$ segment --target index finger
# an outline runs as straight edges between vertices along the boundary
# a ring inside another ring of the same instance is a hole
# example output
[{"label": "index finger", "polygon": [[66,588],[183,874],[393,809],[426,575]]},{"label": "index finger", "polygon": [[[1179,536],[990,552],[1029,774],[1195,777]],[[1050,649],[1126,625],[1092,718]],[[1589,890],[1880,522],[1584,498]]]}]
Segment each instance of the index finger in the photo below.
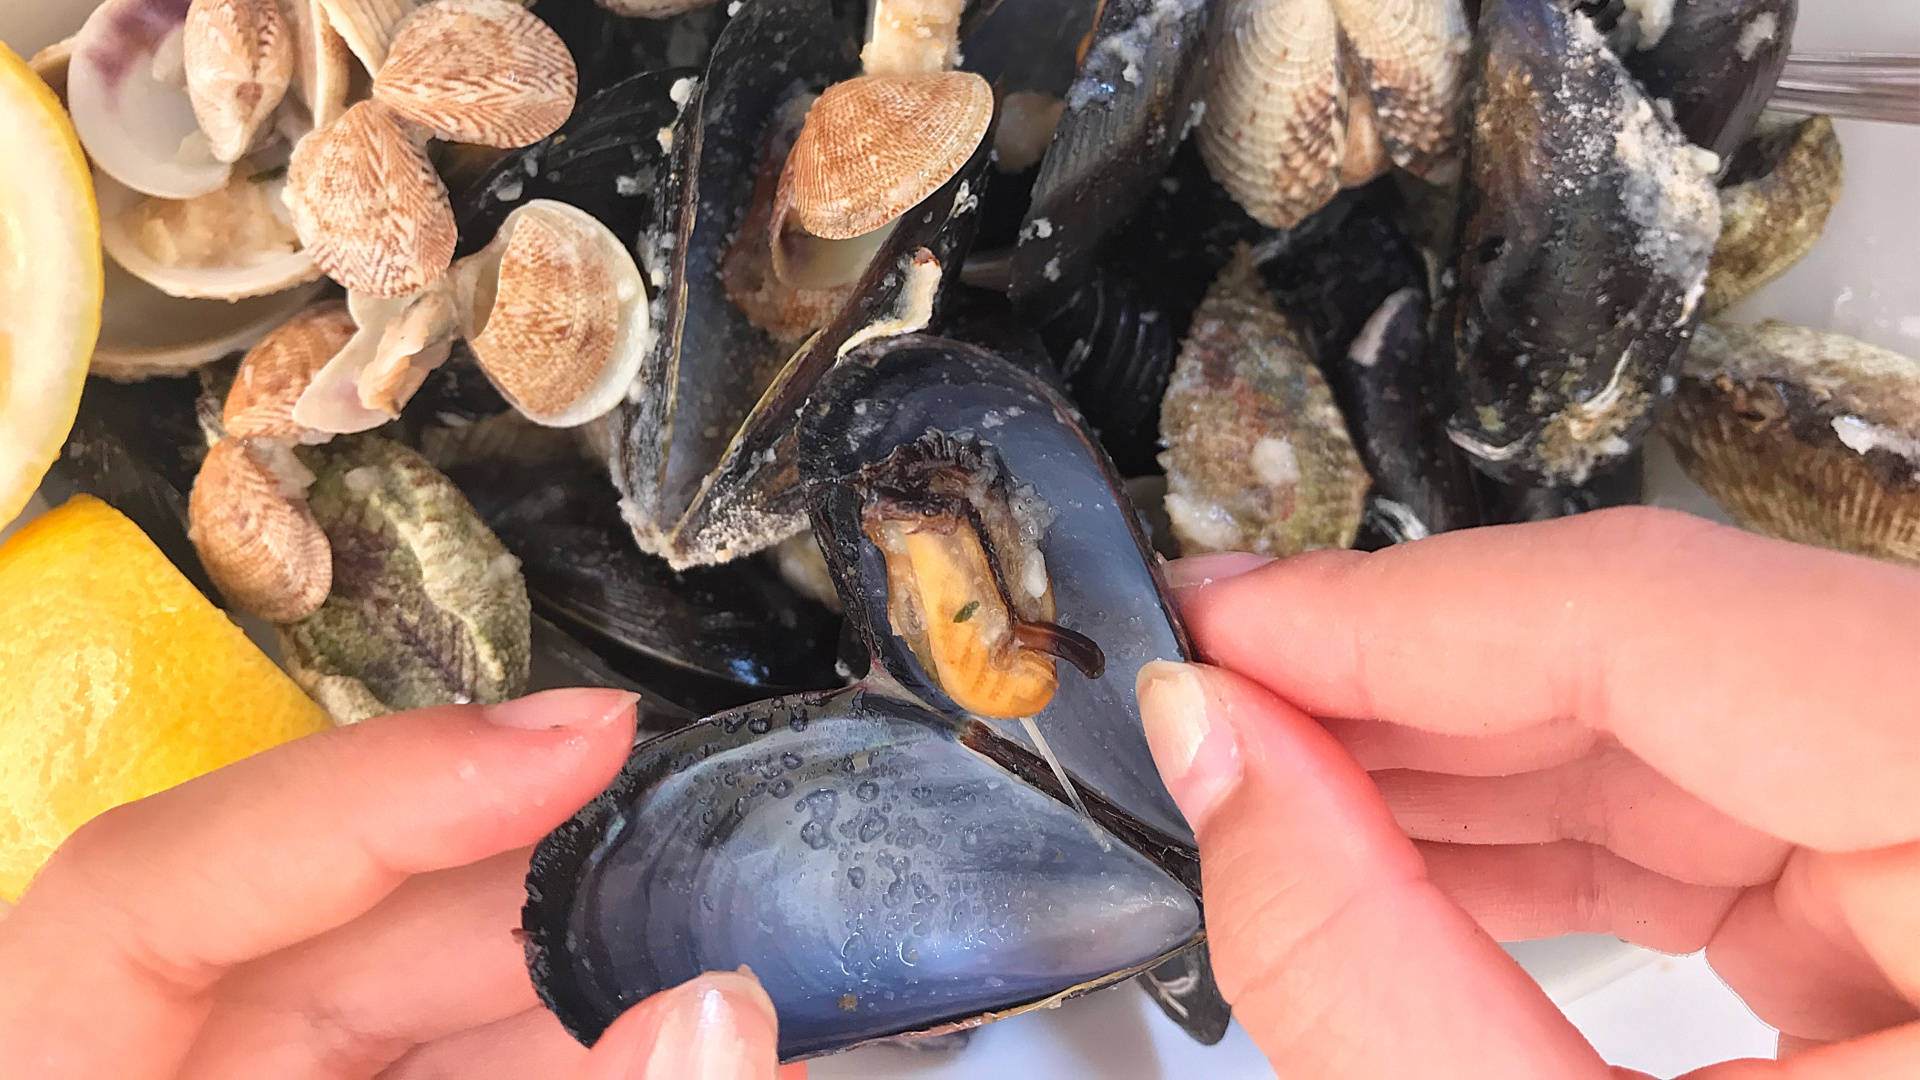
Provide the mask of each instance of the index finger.
[{"label": "index finger", "polygon": [[1318,552],[1184,591],[1183,608],[1203,656],[1247,675],[1314,716],[1376,719],[1443,734],[1486,736],[1568,719],[1608,734],[1685,788],[1746,823],[1793,842],[1833,851],[1877,847],[1920,839],[1920,801],[1911,798],[1920,739],[1913,694],[1914,660],[1920,656],[1920,574],[1876,561],[1773,541],[1673,512],[1634,507],[1545,523],[1456,532],[1374,553]]}]

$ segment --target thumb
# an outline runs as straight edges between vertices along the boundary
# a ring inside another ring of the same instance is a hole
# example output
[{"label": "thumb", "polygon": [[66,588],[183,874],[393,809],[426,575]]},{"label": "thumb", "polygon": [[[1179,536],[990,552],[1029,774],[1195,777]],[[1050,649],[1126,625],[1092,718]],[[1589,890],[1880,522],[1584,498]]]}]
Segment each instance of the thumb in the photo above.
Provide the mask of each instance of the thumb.
[{"label": "thumb", "polygon": [[1139,672],[1138,694],[1149,743],[1167,786],[1198,834],[1211,950],[1218,984],[1246,1029],[1271,1060],[1293,1074],[1355,1077],[1606,1077],[1610,1072],[1594,1051],[1519,967],[1426,877],[1424,863],[1359,765],[1317,723],[1255,684],[1218,668],[1154,661]]},{"label": "thumb", "polygon": [[711,972],[650,997],[620,1016],[595,1043],[579,1080],[776,1080],[804,1080],[804,1066],[777,1066],[777,1022],[771,999],[746,968],[738,972]]}]

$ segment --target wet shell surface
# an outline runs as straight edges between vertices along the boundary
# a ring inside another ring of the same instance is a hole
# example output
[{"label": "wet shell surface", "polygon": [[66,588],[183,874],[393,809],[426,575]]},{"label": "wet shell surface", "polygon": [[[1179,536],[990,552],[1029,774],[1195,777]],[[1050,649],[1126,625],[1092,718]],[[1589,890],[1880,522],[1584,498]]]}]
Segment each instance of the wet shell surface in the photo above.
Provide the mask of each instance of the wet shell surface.
[{"label": "wet shell surface", "polygon": [[563,41],[546,23],[509,0],[437,0],[414,13],[399,30],[372,86],[375,99],[402,117],[456,142],[508,148],[527,145],[550,135],[566,121],[574,106],[579,74]]},{"label": "wet shell surface", "polygon": [[497,703],[521,694],[529,675],[530,607],[517,561],[503,548],[453,484],[414,452],[387,440],[364,435],[305,451],[317,477],[309,496],[314,515],[333,547],[335,570],[333,587],[324,604],[307,618],[282,628],[282,640],[293,676],[340,722],[353,722],[392,711],[454,703]]},{"label": "wet shell surface", "polygon": [[[914,76],[863,76],[831,86],[816,100],[786,162],[777,198],[793,224],[820,238],[843,240],[869,233],[893,221],[944,185],[972,156],[992,123],[995,96],[985,80],[971,73],[947,72]],[[783,215],[776,210],[776,228]]]},{"label": "wet shell surface", "polygon": [[538,199],[512,212],[491,246],[462,265],[462,304],[467,338],[484,372],[522,413],[538,423],[559,427],[577,426],[605,414],[625,397],[652,342],[645,282],[629,251],[604,225],[582,211],[562,203]]},{"label": "wet shell surface", "polygon": [[214,156],[222,162],[235,162],[245,155],[284,97],[293,78],[296,62],[294,27],[290,26],[279,0],[192,0],[182,31],[186,89],[200,127],[210,141]]},{"label": "wet shell surface", "polygon": [[268,442],[226,438],[209,450],[189,499],[190,536],[211,578],[232,605],[273,622],[296,621],[316,612],[329,593],[333,570],[328,540],[302,496],[312,477],[286,449]]},{"label": "wet shell surface", "polygon": [[1844,185],[1843,149],[1829,117],[1794,119],[1776,117],[1769,119],[1733,159],[1722,194],[1722,235],[1713,255],[1703,306],[1709,318],[1747,297],[1797,263],[1818,242]]},{"label": "wet shell surface", "polygon": [[380,297],[397,297],[420,291],[449,267],[458,236],[446,189],[419,145],[374,103],[363,102],[350,108],[338,121],[300,141],[289,165],[287,199],[297,234],[316,264],[348,289]]},{"label": "wet shell surface", "polygon": [[1228,267],[1197,313],[1174,370],[1161,414],[1162,438],[1168,448],[1159,458],[1168,475],[1167,511],[1183,554],[1240,550],[1286,557],[1315,549],[1351,546],[1358,532],[1370,482],[1330,390],[1294,324],[1275,309],[1261,285],[1250,254],[1244,249]]},{"label": "wet shell surface", "polygon": [[311,307],[268,335],[244,356],[222,410],[222,425],[229,437],[302,441],[316,434],[293,419],[294,404],[323,367],[348,344],[356,329],[344,302],[328,302]]},{"label": "wet shell surface", "polygon": [[1838,334],[1767,322],[1751,329],[1714,324],[1697,333],[1672,410],[1661,427],[1686,471],[1746,528],[1775,537],[1920,566],[1920,362]]}]

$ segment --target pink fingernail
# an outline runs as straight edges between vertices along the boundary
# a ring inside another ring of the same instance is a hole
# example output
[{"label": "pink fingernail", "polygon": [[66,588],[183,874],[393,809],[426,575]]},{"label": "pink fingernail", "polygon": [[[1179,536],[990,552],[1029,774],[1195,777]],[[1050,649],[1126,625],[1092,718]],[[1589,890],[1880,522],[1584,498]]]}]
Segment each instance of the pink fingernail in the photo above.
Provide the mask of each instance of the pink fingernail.
[{"label": "pink fingernail", "polygon": [[1143,666],[1137,677],[1137,694],[1147,740],[1164,783],[1190,824],[1197,830],[1239,783],[1241,766],[1236,737],[1230,723],[1214,715],[1212,700],[1197,669],[1191,665],[1155,660]]},{"label": "pink fingernail", "polygon": [[763,989],[749,976],[732,973],[706,974],[664,993],[657,1039],[649,1050],[639,1080],[757,1080],[773,1075],[776,1022],[773,1006]]},{"label": "pink fingernail", "polygon": [[1179,559],[1164,564],[1161,569],[1167,585],[1174,589],[1194,588],[1235,577],[1254,571],[1275,561],[1271,556],[1239,552],[1224,552]]},{"label": "pink fingernail", "polygon": [[605,726],[634,711],[639,696],[626,690],[582,688],[550,690],[503,703],[484,707],[482,712],[487,722],[501,727],[522,730],[588,730]]}]

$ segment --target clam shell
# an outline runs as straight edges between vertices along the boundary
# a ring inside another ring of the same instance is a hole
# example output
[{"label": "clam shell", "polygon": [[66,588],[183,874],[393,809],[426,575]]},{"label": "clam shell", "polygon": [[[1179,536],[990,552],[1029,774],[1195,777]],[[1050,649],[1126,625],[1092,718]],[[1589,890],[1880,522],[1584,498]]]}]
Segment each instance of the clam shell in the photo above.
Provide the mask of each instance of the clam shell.
[{"label": "clam shell", "polygon": [[190,299],[238,300],[276,293],[320,279],[322,272],[301,246],[281,200],[285,182],[247,166],[218,190],[183,201],[140,195],[104,174],[94,177],[101,213],[101,240],[107,253],[121,268],[168,294]]},{"label": "clam shell", "polygon": [[382,438],[361,435],[304,451],[317,475],[308,500],[336,555],[337,568],[327,601],[308,617],[281,629],[289,670],[340,722],[352,722],[391,711],[455,703],[497,703],[521,694],[529,676],[530,609],[517,562],[505,551],[452,483],[412,451]]},{"label": "clam shell", "polygon": [[1713,254],[1703,306],[1708,318],[1720,313],[1786,272],[1812,249],[1822,235],[1843,188],[1844,168],[1842,147],[1830,117],[1812,117],[1794,120],[1778,119],[1764,127],[1731,162],[1730,185],[1721,189],[1722,225],[1720,240]]},{"label": "clam shell", "polygon": [[304,138],[295,149],[288,171],[287,199],[297,234],[314,262],[348,289],[380,297],[398,297],[421,291],[449,267],[458,236],[445,187],[421,148],[375,104],[362,101],[333,124]]},{"label": "clam shell", "polygon": [[1371,105],[1372,133],[1394,164],[1422,178],[1438,179],[1457,164],[1459,118],[1472,32],[1460,0],[1332,0],[1356,69],[1355,80]]},{"label": "clam shell", "polygon": [[960,71],[921,75],[865,76],[831,86],[816,100],[786,162],[779,188],[776,231],[784,210],[800,228],[823,239],[844,240],[871,232],[894,220],[935,192],[971,158],[992,123],[995,108],[992,88],[979,76]]},{"label": "clam shell", "polygon": [[357,329],[349,341],[316,375],[293,407],[292,418],[301,427],[320,433],[349,434],[371,430],[392,420],[427,373],[445,361],[451,352],[455,327],[450,283],[444,277],[426,291],[394,300],[349,293],[348,306]]},{"label": "clam shell", "polygon": [[328,541],[302,495],[312,477],[285,449],[267,442],[228,437],[209,449],[189,498],[190,536],[212,581],[235,607],[273,622],[293,622],[313,614],[327,597],[332,582],[333,564]]},{"label": "clam shell", "polygon": [[70,37],[42,48],[29,59],[29,66],[55,93],[66,104],[68,74],[73,54],[74,39]]},{"label": "clam shell", "polygon": [[101,338],[92,357],[90,373],[118,381],[134,381],[151,377],[182,374],[221,358],[248,349],[314,299],[324,286],[318,282],[271,294],[237,301],[193,300],[170,296],[128,273],[112,260],[107,260]]},{"label": "clam shell", "polygon": [[715,4],[718,0],[596,0],[601,7],[620,16],[640,18],[665,18]]},{"label": "clam shell", "polygon": [[189,0],[107,0],[97,7],[73,40],[73,52],[68,71],[67,104],[77,133],[95,167],[136,191],[165,198],[186,199],[218,190],[227,182],[231,167],[216,157],[196,117],[185,86],[184,36]]},{"label": "clam shell", "polygon": [[368,72],[378,72],[387,60],[388,50],[396,30],[418,4],[420,0],[317,0],[334,29]]},{"label": "clam shell", "polygon": [[348,344],[356,329],[344,302],[326,302],[306,309],[262,340],[242,360],[222,411],[222,424],[229,437],[301,441],[314,433],[293,419],[294,405],[322,368]]},{"label": "clam shell", "polygon": [[652,341],[645,282],[623,243],[589,214],[562,203],[537,199],[512,212],[491,246],[461,265],[461,306],[466,336],[483,370],[515,407],[535,422],[554,427],[572,427],[602,416],[624,398]]},{"label": "clam shell", "polygon": [[861,53],[863,69],[868,75],[905,75],[944,72],[956,66],[961,17],[966,0],[875,0],[872,6],[868,41]]},{"label": "clam shell", "polygon": [[1716,324],[1699,329],[1673,407],[1661,426],[1684,469],[1746,528],[1775,537],[1920,566],[1920,361],[1834,334],[1769,321],[1751,329]]},{"label": "clam shell", "polygon": [[396,33],[385,63],[378,71],[372,88],[375,99],[402,117],[456,142],[511,148],[527,145],[550,135],[566,121],[574,106],[579,77],[571,55],[558,35],[540,19],[508,0],[437,0],[417,10]]},{"label": "clam shell", "polygon": [[279,0],[294,29],[296,51],[292,90],[306,108],[310,129],[324,128],[337,120],[346,108],[350,90],[353,57],[345,41],[334,28],[324,6],[325,0]]},{"label": "clam shell", "polygon": [[258,133],[279,106],[290,85],[296,66],[295,33],[277,0],[192,0],[182,31],[187,92],[201,130],[207,135],[216,159],[235,163],[250,150]]},{"label": "clam shell", "polygon": [[1348,547],[1355,541],[1371,483],[1329,387],[1311,357],[1296,325],[1274,308],[1245,249],[1226,270],[1199,309],[1175,367],[1161,414],[1162,441],[1168,448],[1159,458],[1168,475],[1167,512],[1184,555],[1221,551],[1247,551],[1285,557],[1316,549]]}]

